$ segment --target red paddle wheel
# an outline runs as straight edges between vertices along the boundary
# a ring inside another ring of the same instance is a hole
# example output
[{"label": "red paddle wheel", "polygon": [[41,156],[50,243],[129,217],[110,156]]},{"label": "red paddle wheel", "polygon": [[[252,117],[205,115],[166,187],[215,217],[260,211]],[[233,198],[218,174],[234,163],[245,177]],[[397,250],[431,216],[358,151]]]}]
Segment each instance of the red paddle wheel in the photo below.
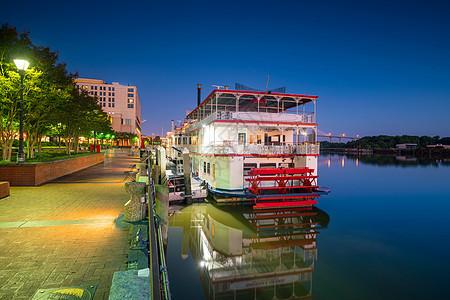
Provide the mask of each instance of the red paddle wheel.
[{"label": "red paddle wheel", "polygon": [[246,179],[250,184],[249,192],[256,196],[254,202],[255,208],[267,208],[289,206],[311,206],[318,202],[314,199],[321,196],[315,193],[319,187],[316,183],[317,175],[312,175],[315,170],[307,168],[254,168],[249,172],[250,178]]}]

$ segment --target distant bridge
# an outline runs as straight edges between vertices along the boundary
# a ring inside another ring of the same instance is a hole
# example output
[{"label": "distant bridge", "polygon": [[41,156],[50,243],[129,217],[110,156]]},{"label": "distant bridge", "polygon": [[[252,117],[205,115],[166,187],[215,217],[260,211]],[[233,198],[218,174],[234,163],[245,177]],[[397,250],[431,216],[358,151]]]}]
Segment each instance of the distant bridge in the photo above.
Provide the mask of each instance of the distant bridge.
[{"label": "distant bridge", "polygon": [[318,129],[318,133],[317,137],[320,137],[329,138],[330,143],[331,143],[333,138],[339,139],[339,142],[340,144],[342,139],[346,139],[354,141],[360,139],[359,135],[356,135],[356,137],[348,136],[346,136],[345,132],[344,134],[336,135],[332,135],[331,133],[327,134],[324,133],[319,130]]}]

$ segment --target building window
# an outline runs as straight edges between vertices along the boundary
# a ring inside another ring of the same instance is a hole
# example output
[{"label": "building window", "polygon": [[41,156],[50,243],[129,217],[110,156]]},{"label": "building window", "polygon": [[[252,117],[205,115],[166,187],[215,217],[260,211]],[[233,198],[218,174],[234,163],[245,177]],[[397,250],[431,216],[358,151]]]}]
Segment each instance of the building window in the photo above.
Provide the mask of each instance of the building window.
[{"label": "building window", "polygon": [[131,119],[124,119],[124,124],[127,125],[131,125]]},{"label": "building window", "polygon": [[113,91],[112,96],[115,96],[115,93]]},{"label": "building window", "polygon": [[91,91],[92,90],[95,88],[93,86],[89,86],[91,87]]},{"label": "building window", "polygon": [[108,103],[108,107],[111,107],[111,103]]},{"label": "building window", "polygon": [[112,87],[112,91],[115,91],[115,89],[116,88]]},{"label": "building window", "polygon": [[95,90],[97,90],[97,86],[95,86]]},{"label": "building window", "polygon": [[106,103],[103,103],[103,107],[106,107]]},{"label": "building window", "polygon": [[261,144],[261,135],[257,135],[257,144]]},{"label": "building window", "polygon": [[77,85],[77,88],[79,88],[79,85]]},{"label": "building window", "polygon": [[91,95],[95,94],[91,91],[90,94]]},{"label": "building window", "polygon": [[128,103],[133,103],[134,101],[134,99],[128,99]]},{"label": "building window", "polygon": [[129,93],[128,92],[128,97],[134,97],[134,95]]},{"label": "building window", "polygon": [[112,103],[112,107],[115,107],[114,103]]},{"label": "building window", "polygon": [[112,98],[112,102],[115,102],[115,100],[116,99]]},{"label": "building window", "polygon": [[130,108],[134,108],[134,104],[127,104],[127,107]]},{"label": "building window", "polygon": [[97,97],[97,91],[96,91],[94,93]]},{"label": "building window", "polygon": [[111,98],[108,98],[108,102],[111,102]]},{"label": "building window", "polygon": [[128,88],[128,92],[129,92],[133,93],[134,91],[134,89],[132,88]]},{"label": "building window", "polygon": [[111,87],[110,86],[108,90],[111,91]]}]

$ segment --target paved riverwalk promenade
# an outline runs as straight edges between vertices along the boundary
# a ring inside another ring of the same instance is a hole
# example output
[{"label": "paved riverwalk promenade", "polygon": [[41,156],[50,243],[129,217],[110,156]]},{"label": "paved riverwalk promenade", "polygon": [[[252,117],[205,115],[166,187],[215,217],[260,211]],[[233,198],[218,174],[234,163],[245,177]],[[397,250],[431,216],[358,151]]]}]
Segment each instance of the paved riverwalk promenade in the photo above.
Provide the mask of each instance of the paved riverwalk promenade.
[{"label": "paved riverwalk promenade", "polygon": [[129,150],[116,149],[105,151],[105,162],[38,187],[11,187],[11,195],[0,200],[0,299],[31,299],[37,291],[54,288],[84,286],[96,288],[94,299],[108,299],[109,293],[114,272],[126,269],[127,254],[129,249],[129,229],[115,228],[114,223],[119,214],[123,214],[123,206],[131,196],[124,189],[124,171],[129,171],[131,166],[139,162],[138,156],[129,156]]}]

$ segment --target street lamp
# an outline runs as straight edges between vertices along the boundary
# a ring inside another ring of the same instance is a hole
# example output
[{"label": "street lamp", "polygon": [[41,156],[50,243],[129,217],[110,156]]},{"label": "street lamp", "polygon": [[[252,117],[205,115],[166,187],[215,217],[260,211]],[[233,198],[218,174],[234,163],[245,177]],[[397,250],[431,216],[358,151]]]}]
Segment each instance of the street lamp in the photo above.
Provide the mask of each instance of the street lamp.
[{"label": "street lamp", "polygon": [[23,80],[25,73],[25,72],[29,65],[29,62],[25,60],[19,59],[15,59],[14,62],[18,70],[21,77],[21,87],[20,92],[21,96],[20,109],[20,127],[19,148],[19,153],[17,159],[17,163],[21,163],[25,162],[25,155],[23,149]]}]

